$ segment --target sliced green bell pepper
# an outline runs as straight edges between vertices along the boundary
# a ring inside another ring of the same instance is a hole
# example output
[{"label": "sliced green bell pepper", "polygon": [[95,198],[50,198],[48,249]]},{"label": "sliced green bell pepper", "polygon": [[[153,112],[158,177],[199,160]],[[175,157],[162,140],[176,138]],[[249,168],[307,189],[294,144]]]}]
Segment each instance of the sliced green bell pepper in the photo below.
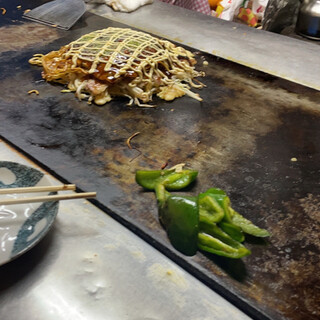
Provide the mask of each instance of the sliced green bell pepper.
[{"label": "sliced green bell pepper", "polygon": [[240,258],[250,254],[251,252],[244,246],[239,242],[235,240],[222,230],[215,224],[200,223],[199,228],[200,232],[199,233],[198,243],[198,247],[203,250],[217,254],[223,256],[231,258]]},{"label": "sliced green bell pepper", "polygon": [[199,217],[200,221],[211,223],[216,223],[220,221],[224,218],[224,211],[223,209],[218,202],[211,194],[206,192],[206,193],[199,194]]},{"label": "sliced green bell pepper", "polygon": [[233,224],[241,228],[245,233],[258,237],[265,237],[270,236],[270,234],[267,230],[263,229],[260,228],[255,225],[249,220],[245,218],[240,214],[234,210],[230,207],[229,209],[231,213],[231,219]]},{"label": "sliced green bell pepper", "polygon": [[238,259],[248,255],[251,253],[248,249],[243,246],[242,248],[235,248],[214,237],[201,232],[200,232],[198,236],[198,245],[199,249],[225,257]]},{"label": "sliced green bell pepper", "polygon": [[179,190],[188,186],[192,182],[196,179],[198,173],[197,171],[185,169],[178,172],[174,170],[157,170],[147,171],[141,170],[136,172],[136,182],[141,186],[146,189],[151,190],[155,190],[156,185],[161,184],[165,186],[167,190]]},{"label": "sliced green bell pepper", "polygon": [[217,202],[224,213],[224,220],[231,222],[231,218],[229,209],[231,204],[230,200],[226,193],[222,190],[217,188],[209,188],[204,194],[209,196],[213,198]]},{"label": "sliced green bell pepper", "polygon": [[231,203],[230,199],[223,190],[216,188],[210,188],[201,196],[206,195],[211,197],[216,200],[216,201],[224,212],[224,216],[220,226],[227,233],[235,239],[241,242],[245,240],[242,232],[258,237],[265,237],[270,235],[268,231],[260,228],[256,226],[249,220],[245,218],[231,207]]},{"label": "sliced green bell pepper", "polygon": [[[239,242],[231,237],[217,226],[215,222],[220,222],[224,217],[224,211],[215,199],[208,193],[201,194],[197,197],[183,196],[174,196],[169,193],[162,184],[158,184],[155,188],[159,210],[159,218],[167,233],[171,244],[179,251],[187,255],[194,255],[198,248],[205,251],[231,258],[240,258],[250,254],[250,251]],[[243,236],[240,228],[231,226],[233,232],[238,231],[237,237],[239,238],[239,234]]]},{"label": "sliced green bell pepper", "polygon": [[171,244],[179,251],[187,255],[194,255],[197,250],[198,222],[199,221],[198,212],[197,197],[179,196],[173,196],[165,189],[164,185],[159,183],[155,186],[155,190],[158,203],[159,220],[166,231]]},{"label": "sliced green bell pepper", "polygon": [[193,256],[197,251],[198,225],[199,221],[197,199],[196,197],[180,196],[173,195],[168,197],[163,205],[159,204],[159,218],[167,233],[169,239],[174,248],[186,255]]},{"label": "sliced green bell pepper", "polygon": [[233,209],[232,209],[230,200],[225,191],[217,188],[211,188],[197,197],[176,195],[171,194],[166,190],[179,190],[187,186],[197,178],[197,171],[191,170],[173,170],[136,171],[136,180],[138,184],[147,189],[155,191],[158,203],[159,219],[166,231],[169,239],[173,246],[179,251],[187,255],[194,255],[198,248],[205,251],[231,258],[240,258],[249,255],[251,252],[242,243],[244,240],[244,232],[260,237],[264,237],[270,235],[267,231],[256,226]]},{"label": "sliced green bell pepper", "polygon": [[222,221],[220,222],[219,223],[219,227],[232,238],[237,241],[242,242],[245,240],[245,237],[241,228],[236,225]]}]

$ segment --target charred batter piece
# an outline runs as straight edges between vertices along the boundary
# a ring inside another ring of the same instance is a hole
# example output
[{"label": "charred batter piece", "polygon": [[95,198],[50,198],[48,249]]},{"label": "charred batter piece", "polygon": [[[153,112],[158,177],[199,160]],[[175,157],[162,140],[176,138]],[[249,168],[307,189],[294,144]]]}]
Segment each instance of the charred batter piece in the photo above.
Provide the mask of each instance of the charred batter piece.
[{"label": "charred batter piece", "polygon": [[79,99],[88,99],[89,103],[93,102],[99,105],[103,105],[111,100],[116,96],[127,96],[130,100],[129,105],[135,104],[139,106],[149,106],[148,102],[152,101],[152,96],[156,94],[163,99],[169,101],[187,94],[193,98],[202,101],[199,95],[191,91],[191,87],[200,88],[204,86],[201,82],[194,83],[193,79],[199,76],[204,76],[204,72],[199,72],[194,69],[196,62],[191,52],[168,41],[159,39],[145,33],[136,31],[126,28],[108,28],[90,33],[63,47],[58,51],[53,51],[45,55],[37,54],[28,61],[32,64],[39,65],[44,69],[42,75],[45,80],[67,84],[68,90],[74,92]]}]

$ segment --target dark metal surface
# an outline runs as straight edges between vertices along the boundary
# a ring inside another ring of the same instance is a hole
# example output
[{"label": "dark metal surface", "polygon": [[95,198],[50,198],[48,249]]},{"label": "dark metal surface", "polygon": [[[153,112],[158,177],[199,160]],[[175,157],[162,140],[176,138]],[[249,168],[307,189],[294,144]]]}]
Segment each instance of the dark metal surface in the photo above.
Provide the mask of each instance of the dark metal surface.
[{"label": "dark metal surface", "polygon": [[[199,92],[205,101],[200,103],[186,96],[169,104],[155,98],[156,108],[149,109],[126,106],[127,99],[119,99],[101,107],[80,102],[71,94],[60,94],[61,86],[41,82],[40,68],[28,65],[28,59],[35,53],[45,53],[54,50],[89,31],[118,24],[87,14],[70,32],[64,32],[31,23],[1,27],[0,35],[8,37],[9,50],[1,46],[0,65],[0,84],[2,91],[0,98],[0,134],[56,174],[86,190],[96,190],[98,194],[98,205],[218,292],[256,319],[318,319],[320,315],[319,233],[320,229],[320,186],[319,182],[320,166],[320,93],[208,55],[197,54],[198,65],[208,74],[202,81],[208,86]],[[173,250],[158,222],[154,194],[142,191],[134,182],[135,170],[143,168],[159,169],[166,161],[170,165],[184,162],[199,172],[198,182],[187,193],[194,194],[213,186],[225,189],[229,194],[234,207],[258,225],[267,228],[273,235],[264,242],[249,238],[246,244],[252,251],[252,255],[239,261],[235,261],[200,253],[193,257],[186,257]],[[128,148],[126,141],[134,132],[141,132],[131,142],[133,149]],[[26,94],[31,88],[40,91],[39,96]],[[27,35],[27,29],[29,33],[24,40],[13,42],[23,34]],[[202,66],[202,60],[209,61],[209,66]],[[31,30],[36,31],[36,36],[30,37]],[[45,36],[47,43],[40,43]]]}]

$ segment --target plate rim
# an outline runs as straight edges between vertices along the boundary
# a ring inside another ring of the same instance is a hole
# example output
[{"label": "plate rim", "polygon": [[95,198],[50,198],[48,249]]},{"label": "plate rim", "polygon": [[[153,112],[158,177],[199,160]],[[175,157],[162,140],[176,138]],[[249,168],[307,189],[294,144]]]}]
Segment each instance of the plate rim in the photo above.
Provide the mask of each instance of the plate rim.
[{"label": "plate rim", "polygon": [[[57,205],[56,209],[54,213],[45,217],[50,217],[50,221],[46,225],[40,235],[35,237],[32,242],[27,245],[21,250],[13,255],[12,255],[14,244],[8,257],[4,261],[0,262],[0,267],[18,258],[26,253],[36,246],[48,233],[51,229],[54,223],[58,213],[59,209],[59,201],[52,201],[52,203],[56,203]],[[26,168],[29,168],[37,171],[43,174],[43,175],[39,181],[45,179],[48,185],[54,185],[52,181],[49,179],[49,175],[45,172],[36,168],[31,165],[26,165],[26,164],[14,161],[0,160],[0,168],[4,168],[4,163],[13,164]],[[20,230],[24,223],[28,219],[24,219],[16,236],[17,237]],[[37,211],[35,209],[33,213]],[[0,256],[2,253],[0,250]],[[42,206],[40,204],[39,208]],[[33,215],[31,214],[29,218]],[[15,243],[16,239],[15,238],[14,243]],[[0,189],[2,189],[1,185]]]}]

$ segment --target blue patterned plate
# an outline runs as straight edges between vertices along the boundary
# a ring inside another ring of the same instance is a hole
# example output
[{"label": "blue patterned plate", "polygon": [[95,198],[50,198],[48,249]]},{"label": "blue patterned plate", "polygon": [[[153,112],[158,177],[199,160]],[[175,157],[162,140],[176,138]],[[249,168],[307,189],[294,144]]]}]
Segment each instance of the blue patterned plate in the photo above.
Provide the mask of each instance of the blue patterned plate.
[{"label": "blue patterned plate", "polygon": [[[40,241],[48,232],[54,221],[58,211],[59,201],[53,202],[36,203],[13,205],[0,205],[0,265],[4,264],[10,261],[24,253],[30,249]],[[9,188],[39,186],[47,186],[52,184],[44,173],[31,167],[13,162],[5,161],[0,161],[0,188]],[[45,195],[50,193],[32,193],[28,194],[14,194],[0,195],[0,199],[10,199],[15,198]]]}]

